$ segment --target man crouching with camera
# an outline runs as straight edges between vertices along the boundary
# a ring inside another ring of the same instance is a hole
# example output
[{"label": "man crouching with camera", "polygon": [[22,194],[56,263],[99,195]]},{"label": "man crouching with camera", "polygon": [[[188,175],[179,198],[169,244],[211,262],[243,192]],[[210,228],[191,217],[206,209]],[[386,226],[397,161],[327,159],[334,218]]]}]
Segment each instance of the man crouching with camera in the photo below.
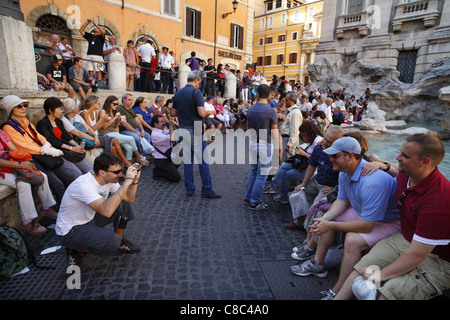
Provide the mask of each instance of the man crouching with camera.
[{"label": "man crouching with camera", "polygon": [[[133,220],[134,216],[131,205],[135,200],[140,172],[140,167],[137,165],[128,167],[125,177],[122,171],[122,163],[120,159],[111,154],[103,153],[95,159],[93,167],[94,171],[85,174],[76,179],[66,190],[62,200],[56,224],[55,232],[60,237],[62,245],[66,247],[66,251],[69,260],[69,264],[81,266],[82,261],[87,253],[93,253],[99,255],[105,255],[113,253],[118,249],[129,253],[137,252],[141,249],[123,237],[125,228],[128,221]],[[123,183],[118,184],[119,178],[124,178]],[[107,227],[111,222],[115,230]]]}]

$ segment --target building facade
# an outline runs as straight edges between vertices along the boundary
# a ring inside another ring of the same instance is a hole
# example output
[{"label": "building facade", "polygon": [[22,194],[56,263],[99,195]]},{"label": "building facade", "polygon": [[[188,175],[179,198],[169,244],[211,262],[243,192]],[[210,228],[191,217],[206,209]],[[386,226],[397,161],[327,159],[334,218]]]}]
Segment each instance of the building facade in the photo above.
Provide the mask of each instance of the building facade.
[{"label": "building facade", "polygon": [[[21,9],[24,15],[26,24],[32,28],[36,52],[43,52],[46,45],[51,44],[51,34],[57,34],[68,38],[77,55],[86,58],[87,42],[78,31],[81,25],[88,19],[93,19],[96,23],[105,28],[107,36],[114,35],[118,45],[123,50],[128,40],[133,40],[137,46],[147,37],[151,39],[154,48],[158,54],[162,52],[162,47],[167,46],[174,53],[176,62],[181,66],[188,60],[192,51],[196,52],[197,58],[201,61],[213,58],[215,63],[230,64],[233,70],[245,68],[246,63],[251,63],[252,56],[253,10],[253,0],[236,0],[238,6],[234,11],[232,0],[212,0],[207,2],[212,5],[205,6],[205,1],[197,0],[151,0],[147,1],[131,0],[122,1],[116,0],[51,0],[21,1]],[[85,31],[91,31],[94,27],[91,23]]]},{"label": "building facade", "polygon": [[400,72],[399,80],[405,83],[414,83],[437,61],[450,56],[450,2],[443,0],[324,0],[324,6],[328,9],[324,11],[321,38],[320,42],[316,49],[316,57],[327,57],[333,61],[345,58],[352,60],[364,59],[365,61],[395,68]]},{"label": "building facade", "polygon": [[253,46],[253,61],[266,78],[270,80],[273,75],[284,76],[291,82],[295,82],[299,81],[307,84],[309,79],[307,66],[314,61],[315,55],[314,49],[319,42],[320,38],[322,19],[323,1],[271,0],[265,0],[261,6],[256,9],[254,23]]}]

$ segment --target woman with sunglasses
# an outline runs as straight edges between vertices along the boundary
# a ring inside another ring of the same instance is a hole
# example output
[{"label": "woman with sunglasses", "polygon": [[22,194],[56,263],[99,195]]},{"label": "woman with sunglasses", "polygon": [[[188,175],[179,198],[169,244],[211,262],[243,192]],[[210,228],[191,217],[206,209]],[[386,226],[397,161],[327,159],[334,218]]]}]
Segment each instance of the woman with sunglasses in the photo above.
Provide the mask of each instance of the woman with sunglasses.
[{"label": "woman with sunglasses", "polygon": [[[99,118],[107,116],[107,119],[99,130],[100,134],[110,136],[118,140],[119,143],[124,152],[125,158],[129,163],[132,159],[134,153],[136,160],[140,165],[144,166],[148,166],[148,162],[140,155],[134,139],[132,136],[123,135],[119,133],[119,126],[122,121],[122,115],[118,111],[119,101],[117,97],[111,95],[106,98],[103,107],[99,113]],[[127,164],[124,160],[125,165]]]},{"label": "woman with sunglasses", "polygon": [[29,101],[23,100],[16,96],[11,95],[3,98],[1,108],[6,111],[8,122],[2,125],[2,129],[6,132],[17,149],[26,151],[33,155],[50,155],[54,157],[61,157],[61,165],[53,169],[45,169],[40,165],[36,163],[36,167],[47,174],[49,180],[49,184],[55,195],[57,203],[60,203],[67,187],[78,177],[82,174],[79,168],[73,163],[62,158],[63,152],[53,147],[44,136],[40,134],[26,116]]},{"label": "woman with sunglasses", "polygon": [[95,135],[97,135],[100,141],[100,145],[96,147],[103,148],[103,152],[110,153],[118,156],[124,163],[126,167],[130,167],[132,164],[124,154],[119,141],[117,138],[106,135],[99,134],[99,130],[106,124],[112,121],[108,115],[104,114],[100,114],[100,104],[98,96],[91,96],[85,100],[84,109],[80,112],[80,116],[84,119],[87,125],[93,130]]}]

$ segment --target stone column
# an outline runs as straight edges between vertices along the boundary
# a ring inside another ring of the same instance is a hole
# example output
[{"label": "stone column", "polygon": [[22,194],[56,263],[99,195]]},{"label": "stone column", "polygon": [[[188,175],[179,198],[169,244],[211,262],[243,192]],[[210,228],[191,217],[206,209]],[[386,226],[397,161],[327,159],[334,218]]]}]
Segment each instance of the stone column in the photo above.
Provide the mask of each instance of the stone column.
[{"label": "stone column", "polygon": [[190,67],[186,65],[183,65],[179,68],[178,73],[178,90],[179,90],[184,87],[187,83],[187,79],[188,75],[191,71]]},{"label": "stone column", "polygon": [[124,56],[116,51],[113,51],[110,56],[108,61],[108,89],[112,90],[116,90],[125,91],[126,89],[126,65]]},{"label": "stone column", "polygon": [[234,98],[232,99],[236,99],[236,81],[237,83],[236,76],[232,73],[230,73],[226,76],[225,81],[225,95],[227,99]]},{"label": "stone column", "polygon": [[23,15],[20,9],[20,4],[18,0],[10,1],[0,0],[0,68],[2,75],[0,78],[0,90],[18,90],[37,91],[37,86],[36,69],[32,30],[27,26],[23,20]]}]

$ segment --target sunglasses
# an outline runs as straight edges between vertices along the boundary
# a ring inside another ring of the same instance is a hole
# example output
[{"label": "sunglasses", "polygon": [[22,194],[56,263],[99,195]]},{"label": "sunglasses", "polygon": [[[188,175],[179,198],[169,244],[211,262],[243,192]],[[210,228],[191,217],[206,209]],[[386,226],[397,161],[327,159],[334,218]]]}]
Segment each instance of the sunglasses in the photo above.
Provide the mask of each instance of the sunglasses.
[{"label": "sunglasses", "polygon": [[122,167],[121,169],[113,171],[111,170],[103,170],[109,172],[116,174],[116,175],[121,173],[122,171]]},{"label": "sunglasses", "polygon": [[20,109],[25,108],[25,109],[28,108],[29,105],[27,104],[20,104],[15,107],[16,108]]},{"label": "sunglasses", "polygon": [[404,202],[406,198],[406,194],[403,192],[400,196],[398,201],[397,203],[397,207],[400,211],[403,206]]},{"label": "sunglasses", "polygon": [[118,106],[120,104],[118,103],[111,103],[115,106]]},{"label": "sunglasses", "polygon": [[336,159],[342,155],[345,155],[349,153],[343,152],[345,153],[335,154],[333,155],[329,155],[330,158]]}]

